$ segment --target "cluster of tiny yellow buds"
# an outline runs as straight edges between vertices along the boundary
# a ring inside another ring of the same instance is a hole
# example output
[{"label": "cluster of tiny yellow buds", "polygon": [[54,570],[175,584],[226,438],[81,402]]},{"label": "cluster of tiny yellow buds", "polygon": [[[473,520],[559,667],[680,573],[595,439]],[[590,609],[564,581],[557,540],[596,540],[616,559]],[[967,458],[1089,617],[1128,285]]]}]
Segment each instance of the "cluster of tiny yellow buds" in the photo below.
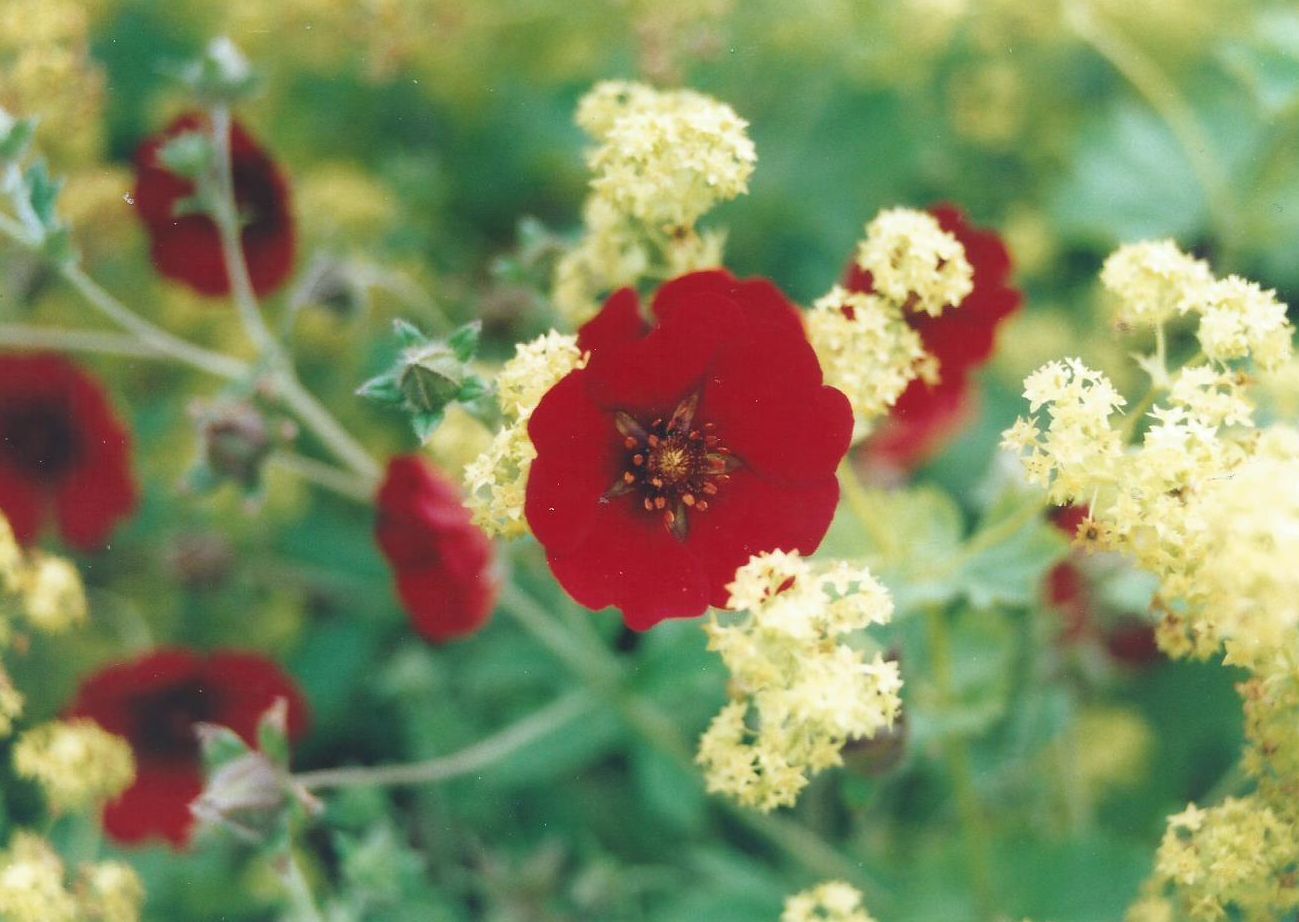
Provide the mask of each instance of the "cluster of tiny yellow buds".
[{"label": "cluster of tiny yellow buds", "polygon": [[144,887],[135,871],[129,866],[121,862],[109,861],[82,867],[77,891],[84,917],[95,922],[138,922],[145,896]]},{"label": "cluster of tiny yellow buds", "polygon": [[1286,318],[1286,306],[1277,300],[1274,293],[1235,275],[1216,280],[1207,264],[1180,251],[1171,240],[1124,245],[1107,259],[1101,274],[1102,283],[1114,298],[1116,318],[1122,325],[1156,327],[1173,318],[1193,313],[1199,315],[1198,339],[1205,357],[1223,363],[1250,358],[1262,370],[1274,370],[1286,362],[1292,354],[1293,328]]},{"label": "cluster of tiny yellow buds", "polygon": [[1045,407],[1050,420],[1044,433],[1036,416],[1019,420],[1004,434],[1003,445],[1020,456],[1029,481],[1047,487],[1051,501],[1063,505],[1092,494],[1097,484],[1111,482],[1123,453],[1122,436],[1110,426],[1110,416],[1126,402],[1104,374],[1087,368],[1078,358],[1050,362],[1030,375],[1025,381],[1024,395],[1033,414]]},{"label": "cluster of tiny yellow buds", "polygon": [[1291,357],[1293,329],[1286,316],[1286,306],[1277,300],[1274,291],[1261,289],[1257,284],[1234,276],[1213,283],[1205,294],[1197,336],[1206,357],[1221,362],[1250,357],[1260,369],[1269,370],[1279,367]]},{"label": "cluster of tiny yellow buds", "polygon": [[1244,919],[1279,919],[1299,908],[1299,888],[1291,872],[1299,858],[1299,830],[1256,796],[1229,799],[1205,811],[1192,804],[1183,812],[1171,817],[1156,857],[1155,880],[1171,888],[1170,897],[1180,911],[1175,917],[1199,920]]},{"label": "cluster of tiny yellow buds", "polygon": [[516,355],[502,367],[496,378],[498,399],[502,413],[514,420],[527,420],[542,397],[555,383],[573,370],[584,365],[584,356],[577,346],[575,336],[566,336],[553,330],[529,342],[516,345]]},{"label": "cluster of tiny yellow buds", "polygon": [[299,224],[330,243],[357,243],[372,241],[390,229],[396,215],[396,199],[390,190],[363,169],[346,163],[327,163],[315,167],[300,178],[294,190],[294,205],[300,217]]},{"label": "cluster of tiny yellow buds", "polygon": [[748,124],[727,105],[690,90],[661,91],[640,84],[615,82],[598,84],[579,105],[577,122],[598,144],[588,157],[594,194],[607,201],[619,211],[657,230],[691,228],[700,217],[716,204],[747,192],[747,183],[756,162],[756,151],[745,130]]},{"label": "cluster of tiny yellow buds", "polygon": [[23,566],[23,555],[7,519],[0,513],[0,594],[16,592]]},{"label": "cluster of tiny yellow buds", "polygon": [[1115,318],[1121,325],[1154,327],[1191,310],[1203,299],[1206,287],[1212,283],[1213,276],[1207,264],[1182,252],[1171,239],[1124,245],[1106,259],[1100,276],[1102,284],[1113,297]]},{"label": "cluster of tiny yellow buds", "polygon": [[118,861],[82,865],[76,884],[70,889],[65,881],[65,868],[59,856],[44,838],[22,830],[15,833],[0,861],[0,917],[9,922],[138,922],[145,896],[143,887],[134,870]]},{"label": "cluster of tiny yellow buds", "polygon": [[576,327],[598,313],[601,296],[619,288],[634,285],[649,269],[652,257],[646,236],[635,225],[604,199],[593,196],[587,199],[583,209],[585,233],[580,241],[563,255],[556,265],[550,297],[558,312]]},{"label": "cluster of tiny yellow buds", "polygon": [[893,605],[887,591],[866,571],[843,564],[814,568],[797,554],[778,551],[756,556],[738,570],[727,605],[740,614],[724,622],[714,615],[706,626],[710,649],[719,653],[731,674],[732,701],[724,707],[701,739],[697,761],[704,766],[709,791],[730,795],[742,804],[766,811],[793,804],[813,773],[841,763],[840,750],[849,739],[870,738],[893,723],[900,712],[901,679],[897,664],[877,654],[871,659],[845,641],[847,635],[890,620]]},{"label": "cluster of tiny yellow buds", "polygon": [[98,157],[102,143],[103,74],[90,55],[89,26],[85,0],[6,0],[0,4],[0,106],[24,116],[40,115],[37,133],[40,148],[62,167],[86,163]]},{"label": "cluster of tiny yellow buds", "polygon": [[135,766],[132,750],[125,740],[104,730],[96,722],[86,719],[74,719],[66,721],[55,721],[33,728],[22,735],[13,751],[14,767],[20,776],[36,781],[45,792],[50,808],[56,812],[85,810],[113,800],[135,781]]},{"label": "cluster of tiny yellow buds", "polygon": [[1299,711],[1299,670],[1288,668],[1254,676],[1236,686],[1243,700],[1247,744],[1241,765],[1247,773],[1260,780],[1260,790],[1267,794],[1280,787],[1285,798],[1291,796],[1288,790],[1299,776],[1299,722],[1295,716]]},{"label": "cluster of tiny yellow buds", "polygon": [[943,230],[936,219],[928,213],[910,209],[899,208],[881,211],[866,227],[866,237],[859,245],[856,261],[858,266],[872,275],[874,291],[909,310],[936,316],[946,308],[958,306],[973,289],[973,269],[961,244],[954,235]]},{"label": "cluster of tiny yellow buds", "polygon": [[851,292],[836,285],[829,293],[817,300],[806,316],[808,337],[824,372],[826,382],[840,390],[848,397],[859,425],[865,424],[885,414],[909,384],[920,372],[926,356],[918,333],[907,324],[898,305],[892,301],[874,294]]},{"label": "cluster of tiny yellow buds", "polygon": [[794,895],[787,899],[779,922],[876,922],[864,907],[861,893],[847,883],[831,880]]},{"label": "cluster of tiny yellow buds", "polygon": [[23,696],[14,686],[8,674],[0,669],[0,738],[6,738],[12,731],[14,722],[22,713],[24,702]]},{"label": "cluster of tiny yellow buds", "polygon": [[20,580],[20,589],[23,595],[25,616],[32,626],[42,632],[52,634],[62,633],[73,627],[82,625],[87,621],[88,611],[84,588],[79,574],[68,560],[41,554],[33,554]]},{"label": "cluster of tiny yellow buds", "polygon": [[0,917],[13,922],[78,922],[77,905],[72,895],[65,889],[63,864],[58,855],[45,840],[31,833],[20,831],[13,836],[8,849],[0,860]]},{"label": "cluster of tiny yellow buds", "polygon": [[529,343],[518,345],[515,356],[503,366],[497,377],[497,386],[504,423],[487,448],[465,468],[466,502],[475,523],[490,535],[518,538],[528,532],[523,512],[528,474],[536,452],[527,433],[527,424],[532,412],[546,392],[565,376],[585,364],[586,356],[576,348],[576,338],[552,331]]}]

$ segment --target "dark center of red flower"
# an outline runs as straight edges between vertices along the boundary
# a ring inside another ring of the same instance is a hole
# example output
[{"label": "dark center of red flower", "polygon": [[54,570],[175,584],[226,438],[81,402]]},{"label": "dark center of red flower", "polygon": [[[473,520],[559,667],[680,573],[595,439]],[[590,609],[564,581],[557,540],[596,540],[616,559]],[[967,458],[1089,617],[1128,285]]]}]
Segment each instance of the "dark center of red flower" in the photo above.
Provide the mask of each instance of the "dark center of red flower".
[{"label": "dark center of red flower", "polygon": [[134,707],[136,729],[131,741],[138,755],[161,760],[186,760],[196,758],[200,749],[195,729],[195,723],[212,719],[218,712],[217,702],[212,692],[194,680],[156,692],[137,701]]},{"label": "dark center of red flower", "polygon": [[274,180],[265,165],[256,162],[250,163],[237,160],[232,165],[232,177],[237,205],[241,224],[245,231],[254,231],[261,234],[270,234],[278,231],[282,223],[282,212],[279,206],[279,196]]},{"label": "dark center of red flower", "polygon": [[620,411],[615,414],[615,423],[622,436],[626,452],[625,469],[606,496],[637,494],[643,509],[650,514],[660,515],[666,528],[681,541],[687,536],[688,513],[707,511],[711,502],[738,462],[726,447],[722,446],[713,423],[696,426],[697,393],[682,400],[669,419],[657,418],[645,427],[629,414]]},{"label": "dark center of red flower", "polygon": [[47,482],[57,481],[76,465],[82,451],[81,440],[73,421],[63,407],[45,403],[31,403],[0,411],[0,453],[9,464],[31,479]]}]

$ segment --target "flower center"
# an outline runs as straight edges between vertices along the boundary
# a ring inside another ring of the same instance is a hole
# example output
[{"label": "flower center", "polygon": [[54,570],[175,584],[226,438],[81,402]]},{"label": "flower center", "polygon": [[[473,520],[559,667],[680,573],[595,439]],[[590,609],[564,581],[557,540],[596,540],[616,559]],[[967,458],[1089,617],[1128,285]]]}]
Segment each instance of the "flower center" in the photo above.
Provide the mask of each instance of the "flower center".
[{"label": "flower center", "polygon": [[210,719],[217,713],[216,703],[211,693],[197,682],[191,681],[162,690],[137,701],[133,708],[136,721],[136,729],[131,741],[138,753],[153,758],[182,760],[196,757],[200,751],[194,723]]},{"label": "flower center", "polygon": [[14,407],[0,414],[0,455],[11,465],[33,480],[48,482],[57,481],[74,466],[81,453],[81,442],[72,421],[62,407],[41,403]]},{"label": "flower center", "polygon": [[661,515],[665,527],[681,541],[687,536],[687,512],[705,512],[720,486],[740,462],[721,444],[713,423],[695,426],[698,394],[683,399],[669,419],[656,418],[646,427],[624,412],[615,413],[615,423],[622,436],[626,453],[625,468],[620,478],[606,494],[606,498],[632,493],[639,495],[641,505],[646,512]]}]

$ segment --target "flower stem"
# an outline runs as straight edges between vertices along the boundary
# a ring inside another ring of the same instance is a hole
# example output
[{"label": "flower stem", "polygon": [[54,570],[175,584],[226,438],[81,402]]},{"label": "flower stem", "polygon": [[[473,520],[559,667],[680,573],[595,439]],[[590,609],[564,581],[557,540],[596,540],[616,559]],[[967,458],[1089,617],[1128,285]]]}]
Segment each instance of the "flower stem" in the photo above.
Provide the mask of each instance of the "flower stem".
[{"label": "flower stem", "polygon": [[884,528],[871,504],[870,496],[862,485],[858,476],[849,459],[845,457],[839,468],[838,477],[842,495],[848,506],[878,552],[888,560],[895,556],[896,546],[895,537]]},{"label": "flower stem", "polygon": [[570,693],[495,734],[453,754],[410,764],[343,768],[300,773],[293,778],[296,782],[309,789],[367,786],[398,786],[431,784],[474,772],[504,759],[533,742],[570,724],[590,710],[593,702],[585,691]]},{"label": "flower stem", "polygon": [[160,359],[175,359],[169,354],[163,353],[129,334],[92,330],[74,329],[22,324],[0,324],[0,349],[27,350],[47,350],[91,353],[133,358]]},{"label": "flower stem", "polygon": [[290,844],[284,854],[276,858],[274,863],[289,898],[293,911],[294,922],[325,922],[324,918],[317,906],[309,884]]},{"label": "flower stem", "polygon": [[[691,748],[678,730],[674,719],[651,702],[635,695],[624,687],[622,666],[607,648],[592,641],[580,640],[551,618],[542,604],[513,585],[507,585],[502,591],[502,607],[532,636],[561,660],[602,699],[618,710],[625,722],[647,742],[687,771],[695,771]],[[885,901],[879,882],[865,872],[860,864],[845,856],[808,829],[781,816],[758,814],[723,799],[716,801],[732,818],[771,844],[793,861],[821,879],[846,879],[872,895],[871,904],[877,906]]]},{"label": "flower stem", "polygon": [[[995,904],[990,856],[992,842],[986,816],[980,803],[974,781],[968,744],[964,737],[954,731],[941,744],[952,782],[965,845],[967,872],[979,918],[993,919]],[[926,608],[926,620],[932,668],[941,707],[954,702],[953,656],[948,622],[945,610],[937,605]]]},{"label": "flower stem", "polygon": [[288,451],[278,451],[271,455],[270,461],[300,478],[345,498],[364,505],[370,505],[374,498],[371,484],[358,478],[352,473],[316,459]]}]

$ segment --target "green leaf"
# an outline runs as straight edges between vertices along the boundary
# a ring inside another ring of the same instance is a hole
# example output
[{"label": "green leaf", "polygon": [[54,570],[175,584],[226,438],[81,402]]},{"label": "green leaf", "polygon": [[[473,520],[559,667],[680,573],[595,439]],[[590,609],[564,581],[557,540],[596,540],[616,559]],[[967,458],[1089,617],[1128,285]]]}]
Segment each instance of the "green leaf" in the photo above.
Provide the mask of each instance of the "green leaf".
[{"label": "green leaf", "polygon": [[1247,86],[1264,112],[1273,118],[1299,102],[1299,10],[1278,8],[1259,12],[1251,38],[1227,45],[1221,52],[1222,59],[1229,70]]},{"label": "green leaf", "polygon": [[398,382],[398,373],[391,368],[381,374],[370,379],[362,384],[355,392],[359,396],[394,406],[399,406],[404,403],[405,397]]},{"label": "green leaf", "polygon": [[0,161],[17,161],[26,153],[33,139],[37,123],[35,119],[14,119],[0,108]]},{"label": "green leaf", "polygon": [[427,344],[430,340],[413,324],[401,318],[396,318],[393,322],[394,331],[402,347],[411,348]]},{"label": "green leaf", "polygon": [[698,772],[688,771],[674,759],[646,746],[636,746],[630,753],[632,774],[644,804],[652,814],[688,833],[698,832],[704,824],[707,808],[707,802]]},{"label": "green leaf", "polygon": [[[975,608],[986,609],[996,606],[1028,606],[1040,597],[1042,582],[1047,570],[1066,555],[1068,545],[1063,535],[1041,515],[1034,515],[1013,531],[974,553],[964,556],[960,571],[952,577],[954,583]],[[1018,497],[994,509],[980,530],[973,535],[968,546],[977,547],[982,536],[994,535],[998,530],[1014,524],[1015,516],[1022,516],[1024,497]]]},{"label": "green leaf", "polygon": [[279,768],[287,768],[290,760],[290,748],[287,733],[287,699],[280,698],[262,715],[257,726],[258,749]]},{"label": "green leaf", "polygon": [[412,413],[411,422],[415,433],[422,444],[426,443],[431,439],[437,428],[441,423],[444,416],[444,411],[440,409],[428,412]]},{"label": "green leaf", "polygon": [[227,727],[214,724],[200,723],[198,729],[205,772],[210,775],[223,766],[250,753],[250,749],[234,731]]},{"label": "green leaf", "polygon": [[56,228],[58,223],[56,212],[57,199],[62,187],[62,181],[51,178],[44,161],[38,161],[26,170],[25,179],[30,203],[43,228],[48,232]]},{"label": "green leaf", "polygon": [[447,343],[452,351],[461,362],[466,362],[473,358],[477,351],[479,343],[482,325],[481,321],[476,320],[459,328],[448,337]]}]

